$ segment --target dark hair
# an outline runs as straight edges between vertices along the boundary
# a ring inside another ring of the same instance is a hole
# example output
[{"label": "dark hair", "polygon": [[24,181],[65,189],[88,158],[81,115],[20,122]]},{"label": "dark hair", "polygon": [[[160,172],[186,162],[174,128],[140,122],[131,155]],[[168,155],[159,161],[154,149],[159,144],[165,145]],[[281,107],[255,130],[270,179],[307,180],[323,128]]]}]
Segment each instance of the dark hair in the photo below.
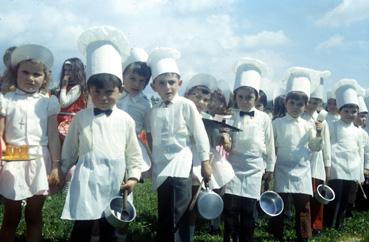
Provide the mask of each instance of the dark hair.
[{"label": "dark hair", "polygon": [[286,97],[285,95],[282,95],[278,96],[274,99],[272,112],[273,120],[277,118],[279,118],[285,116],[286,112],[285,101]]},{"label": "dark hair", "polygon": [[191,95],[193,91],[194,92],[196,90],[198,90],[202,92],[202,94],[203,94],[207,95],[211,93],[211,91],[207,86],[203,85],[198,85],[193,87],[185,93],[187,94],[185,95]]},{"label": "dark hair", "polygon": [[213,116],[216,114],[225,115],[230,114],[229,106],[228,105],[227,100],[222,90],[217,88],[212,93],[211,91],[210,99],[208,105],[208,113]]},{"label": "dark hair", "polygon": [[354,108],[358,109],[358,113],[359,111],[359,106],[355,104],[346,104],[344,105],[339,108],[339,113],[343,108],[347,108],[356,107]]},{"label": "dark hair", "polygon": [[92,76],[88,79],[87,84],[88,89],[89,89],[93,86],[99,89],[113,88],[118,87],[120,91],[122,87],[122,83],[120,79],[116,76],[112,74],[104,73],[99,73],[101,74],[96,74]]},{"label": "dark hair", "polygon": [[301,98],[304,102],[306,106],[309,99],[309,97],[304,93],[300,91],[292,91],[287,94],[285,102],[288,102],[289,99],[297,100],[301,100]]},{"label": "dark hair", "polygon": [[265,108],[267,105],[267,97],[265,92],[260,89],[259,92],[259,96],[257,100],[257,102],[262,103]]},{"label": "dark hair", "polygon": [[137,74],[145,78],[145,86],[147,85],[150,79],[152,73],[150,67],[144,62],[135,62],[130,64],[124,69],[123,74],[123,76],[127,74],[130,71],[135,74]]},{"label": "dark hair", "polygon": [[86,91],[86,80],[85,67],[82,61],[78,58],[74,57],[75,58],[70,58],[65,60],[61,69],[61,71],[59,83],[59,89],[61,89],[62,81],[64,76],[65,66],[70,64],[71,68],[71,73],[72,71],[71,79],[75,81],[80,85],[81,89],[81,93],[84,95]]},{"label": "dark hair", "polygon": [[253,92],[255,96],[255,105],[258,98],[258,91],[254,88],[247,86],[242,86],[240,87],[235,90],[234,89],[233,96],[233,104],[234,108],[238,108],[238,105],[236,99],[237,95],[237,91],[241,88],[250,92]]}]

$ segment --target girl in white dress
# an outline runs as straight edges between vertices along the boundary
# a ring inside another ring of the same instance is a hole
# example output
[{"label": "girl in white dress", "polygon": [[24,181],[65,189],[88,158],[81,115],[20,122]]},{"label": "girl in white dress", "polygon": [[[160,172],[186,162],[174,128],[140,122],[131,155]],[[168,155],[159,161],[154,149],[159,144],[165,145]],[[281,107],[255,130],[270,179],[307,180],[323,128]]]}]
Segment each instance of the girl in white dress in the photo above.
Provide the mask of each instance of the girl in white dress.
[{"label": "girl in white dress", "polygon": [[15,233],[22,214],[22,201],[26,201],[25,212],[25,219],[27,228],[26,241],[40,241],[42,234],[42,208],[50,186],[56,186],[60,184],[59,175],[60,145],[57,129],[56,115],[59,111],[59,106],[56,97],[47,95],[47,87],[51,78],[49,69],[53,61],[53,57],[50,51],[44,47],[37,45],[25,45],[16,48],[11,55],[11,72],[16,90],[0,97],[0,134],[7,145],[17,146],[28,145],[31,160],[8,162],[2,160],[0,172],[0,193],[4,198],[4,217],[0,233],[0,241],[14,241]]}]

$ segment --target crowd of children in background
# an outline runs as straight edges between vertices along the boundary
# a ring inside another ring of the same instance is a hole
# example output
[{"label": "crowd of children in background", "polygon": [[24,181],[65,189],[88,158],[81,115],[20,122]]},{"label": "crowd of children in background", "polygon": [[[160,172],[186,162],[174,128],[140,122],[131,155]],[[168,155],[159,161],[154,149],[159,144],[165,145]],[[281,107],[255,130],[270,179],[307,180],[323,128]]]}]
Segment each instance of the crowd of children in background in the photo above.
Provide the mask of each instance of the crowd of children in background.
[{"label": "crowd of children in background", "polygon": [[[110,26],[100,26],[87,29],[78,39],[79,49],[86,58],[86,66],[79,58],[69,58],[63,62],[58,88],[50,89],[53,55],[46,47],[33,44],[11,47],[6,50],[3,59],[6,69],[1,75],[0,116],[0,134],[2,151],[9,156],[9,150],[26,146],[29,157],[15,161],[5,155],[0,165],[0,191],[4,212],[0,233],[0,241],[13,241],[25,205],[26,241],[42,241],[42,209],[47,196],[59,191],[67,184],[67,193],[61,218],[74,221],[69,241],[91,241],[91,236],[98,241],[126,241],[128,228],[115,228],[106,217],[105,211],[113,198],[125,190],[129,193],[128,200],[133,204],[133,190],[140,179],[151,176],[153,188],[157,193],[158,224],[155,241],[193,241],[197,214],[190,206],[200,190],[208,187],[221,196],[224,202],[223,214],[210,220],[211,232],[220,231],[221,217],[224,223],[223,237],[225,242],[253,241],[260,195],[272,183],[271,189],[279,194],[285,205],[284,212],[270,219],[267,230],[279,241],[284,241],[284,220],[294,210],[297,241],[306,241],[322,232],[323,228],[341,228],[346,217],[350,216],[354,206],[365,211],[369,206],[360,186],[369,186],[369,140],[367,122],[369,93],[353,79],[343,79],[336,82],[334,89],[324,94],[324,82],[331,72],[293,66],[287,70],[282,90],[276,90],[272,101],[268,102],[266,95],[261,89],[263,79],[268,73],[268,64],[256,59],[244,57],[236,61],[233,89],[225,81],[200,71],[188,81],[183,80],[177,64],[180,54],[176,49],[160,47],[152,50],[149,54],[142,48],[130,48],[125,35],[119,30]],[[335,199],[323,207],[313,196],[321,183],[333,188]],[[142,93],[149,84],[161,99],[154,104]],[[204,125],[204,120],[215,120],[219,126]],[[186,87],[183,97],[178,94],[183,82]]]}]

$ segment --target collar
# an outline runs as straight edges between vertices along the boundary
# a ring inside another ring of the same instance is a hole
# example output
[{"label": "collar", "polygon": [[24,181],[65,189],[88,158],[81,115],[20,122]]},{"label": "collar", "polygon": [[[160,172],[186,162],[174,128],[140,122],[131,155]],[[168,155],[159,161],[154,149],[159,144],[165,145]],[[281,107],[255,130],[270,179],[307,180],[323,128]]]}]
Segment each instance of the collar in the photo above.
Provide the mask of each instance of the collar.
[{"label": "collar", "polygon": [[32,93],[27,93],[17,88],[15,91],[16,94],[19,95],[27,96],[32,97],[38,97],[42,95],[41,93],[37,92],[30,94]]},{"label": "collar", "polygon": [[[176,104],[174,103],[178,102],[179,98],[178,94],[176,94],[171,101],[163,101],[163,99],[160,103],[159,107],[166,107],[171,104]],[[166,103],[169,102],[169,104]]]},{"label": "collar", "polygon": [[286,115],[285,116],[287,120],[292,121],[298,122],[302,119],[301,118],[299,115],[297,118],[292,117],[291,115],[286,112]]}]

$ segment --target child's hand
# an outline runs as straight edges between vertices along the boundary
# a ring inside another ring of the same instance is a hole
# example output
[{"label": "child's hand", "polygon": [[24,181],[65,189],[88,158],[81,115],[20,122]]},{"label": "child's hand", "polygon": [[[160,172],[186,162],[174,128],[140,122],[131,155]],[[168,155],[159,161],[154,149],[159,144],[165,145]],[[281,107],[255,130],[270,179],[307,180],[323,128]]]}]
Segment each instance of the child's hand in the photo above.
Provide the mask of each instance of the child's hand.
[{"label": "child's hand", "polygon": [[70,75],[64,75],[63,79],[62,80],[61,86],[64,87],[68,86],[69,81],[70,79]]},{"label": "child's hand", "polygon": [[323,128],[323,126],[322,122],[316,121],[315,124],[316,131],[317,133],[317,137],[320,137],[321,136],[321,132]]},{"label": "child's hand", "polygon": [[273,177],[273,172],[269,171],[266,171],[263,175],[262,180],[264,180],[264,181],[269,183],[272,179]]},{"label": "child's hand", "polygon": [[368,169],[364,169],[364,175],[365,177],[369,177],[369,170]]},{"label": "child's hand", "polygon": [[232,146],[231,138],[229,134],[230,133],[223,132],[219,134],[221,135],[220,136],[219,145],[222,145],[225,151],[229,152],[231,150]]},{"label": "child's hand", "polygon": [[201,174],[205,181],[209,181],[212,173],[212,168],[210,164],[210,161],[208,160],[204,161],[203,161],[201,165]]},{"label": "child's hand", "polygon": [[64,183],[63,175],[62,175],[60,167],[56,167],[54,168],[53,168],[48,178],[49,186],[51,187],[58,188],[55,190],[59,190],[63,187]]},{"label": "child's hand", "polygon": [[135,185],[136,187],[137,181],[136,179],[128,179],[128,180],[125,184],[124,181],[121,185],[121,190],[127,190],[129,194],[130,193],[134,190]]}]

